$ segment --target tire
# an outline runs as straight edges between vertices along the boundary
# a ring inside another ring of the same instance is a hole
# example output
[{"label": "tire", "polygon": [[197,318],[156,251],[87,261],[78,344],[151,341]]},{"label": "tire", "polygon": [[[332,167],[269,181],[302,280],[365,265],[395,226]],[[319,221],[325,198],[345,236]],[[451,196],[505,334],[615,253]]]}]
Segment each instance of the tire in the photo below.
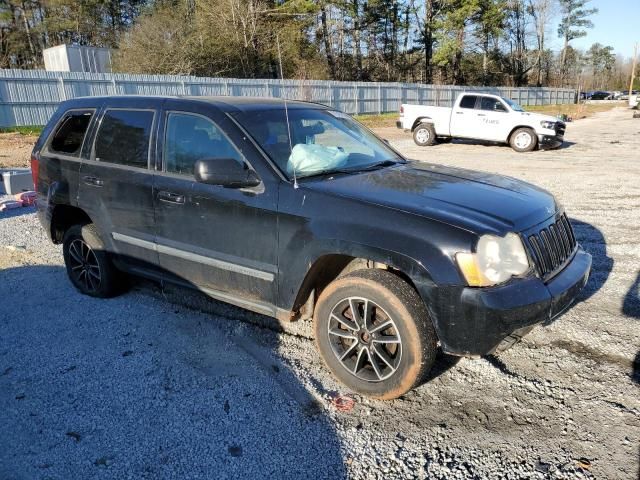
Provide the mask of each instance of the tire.
[{"label": "tire", "polygon": [[492,353],[494,356],[498,356],[503,353],[509,350],[514,346],[521,341],[523,337],[533,330],[534,326],[527,326],[529,327],[524,327],[513,332],[504,339],[502,341],[494,350]]},{"label": "tire", "polygon": [[[528,128],[517,128],[511,135],[509,141],[511,148],[516,151],[520,153],[529,152],[535,149],[537,145],[537,137],[535,133],[532,129]],[[528,135],[529,140],[527,143],[526,139]]]},{"label": "tire", "polygon": [[67,273],[71,282],[77,290],[86,295],[99,298],[108,298],[120,294],[120,273],[113,265],[98,234],[94,224],[73,225],[65,233],[63,241],[63,255]]},{"label": "tire", "polygon": [[436,141],[436,133],[433,124],[427,123],[420,123],[413,131],[413,138],[415,143],[419,146],[429,146],[433,145]]},{"label": "tire", "polygon": [[[314,326],[317,348],[325,363],[338,380],[352,390],[362,395],[383,400],[394,399],[404,394],[422,382],[435,362],[437,351],[437,341],[436,334],[425,305],[415,290],[398,276],[385,270],[369,269],[353,272],[332,282],[320,295],[314,314]],[[368,327],[357,329],[356,323],[363,324],[365,306],[370,313]]]}]

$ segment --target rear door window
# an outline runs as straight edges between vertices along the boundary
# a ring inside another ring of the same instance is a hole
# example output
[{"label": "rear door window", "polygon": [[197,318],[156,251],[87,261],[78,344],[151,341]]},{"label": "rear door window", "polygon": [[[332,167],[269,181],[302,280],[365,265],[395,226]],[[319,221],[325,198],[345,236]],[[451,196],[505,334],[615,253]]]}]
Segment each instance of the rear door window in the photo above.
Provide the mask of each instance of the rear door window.
[{"label": "rear door window", "polygon": [[220,128],[209,119],[198,115],[175,112],[169,112],[167,119],[163,158],[165,171],[178,174],[193,175],[195,163],[199,160],[220,158],[233,159],[243,164],[243,157],[222,132]]},{"label": "rear door window", "polygon": [[64,115],[52,137],[51,141],[48,148],[50,152],[70,156],[79,157],[89,124],[94,113],[94,110],[74,110],[68,112]]},{"label": "rear door window", "polygon": [[477,96],[473,95],[464,95],[460,102],[460,108],[470,109],[474,109],[476,104]]},{"label": "rear door window", "polygon": [[147,169],[149,157],[149,147],[155,112],[151,110],[108,109],[101,122],[95,141],[95,161],[104,162]]}]

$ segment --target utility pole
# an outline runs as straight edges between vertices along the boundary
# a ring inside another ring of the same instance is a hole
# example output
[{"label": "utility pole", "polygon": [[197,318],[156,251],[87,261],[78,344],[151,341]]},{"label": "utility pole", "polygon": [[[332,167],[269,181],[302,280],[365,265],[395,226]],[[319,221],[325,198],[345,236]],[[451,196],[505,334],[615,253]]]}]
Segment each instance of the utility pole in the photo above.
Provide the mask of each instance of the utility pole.
[{"label": "utility pole", "polygon": [[635,70],[637,61],[638,53],[638,43],[636,43],[634,47],[634,53],[632,66],[631,77],[629,88],[629,98],[631,98],[632,91],[635,78]]}]

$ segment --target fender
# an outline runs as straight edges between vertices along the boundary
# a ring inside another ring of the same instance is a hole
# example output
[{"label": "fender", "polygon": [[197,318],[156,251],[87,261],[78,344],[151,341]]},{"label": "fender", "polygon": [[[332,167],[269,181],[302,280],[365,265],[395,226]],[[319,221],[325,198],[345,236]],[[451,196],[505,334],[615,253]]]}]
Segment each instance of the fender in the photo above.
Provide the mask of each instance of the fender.
[{"label": "fender", "polygon": [[435,125],[435,124],[432,118],[428,116],[419,116],[421,117],[417,117],[413,124],[411,128],[411,131],[415,130],[418,125],[422,123],[430,123]]}]

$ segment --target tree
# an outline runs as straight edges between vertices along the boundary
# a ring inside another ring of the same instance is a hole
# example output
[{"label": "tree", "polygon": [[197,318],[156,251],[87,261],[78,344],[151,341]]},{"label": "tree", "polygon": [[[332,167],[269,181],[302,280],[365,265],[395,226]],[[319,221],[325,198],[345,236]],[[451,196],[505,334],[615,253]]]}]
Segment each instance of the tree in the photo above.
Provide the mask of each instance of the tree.
[{"label": "tree", "polygon": [[42,68],[42,50],[64,43],[94,46],[116,47],[122,34],[134,21],[146,0],[0,0],[0,68]]},{"label": "tree", "polygon": [[465,36],[467,27],[471,21],[479,13],[479,0],[443,0],[442,18],[438,22],[438,32],[436,36],[438,41],[439,46],[434,59],[437,65],[443,69],[449,68],[450,72],[450,77],[453,84],[458,84],[464,82],[462,67],[462,58],[465,45]]},{"label": "tree", "polygon": [[560,86],[564,85],[567,69],[567,50],[570,41],[586,36],[586,28],[593,28],[593,24],[589,17],[598,12],[598,8],[585,8],[590,0],[559,0],[561,15],[561,21],[558,27],[558,36],[562,39],[564,43],[561,55],[560,68]]},{"label": "tree", "polygon": [[507,6],[507,15],[505,23],[505,36],[508,47],[508,51],[505,56],[504,69],[509,78],[509,83],[516,86],[522,86],[527,84],[529,72],[533,66],[528,50],[528,42],[527,34],[530,20],[527,14],[527,10],[525,0],[509,0]]},{"label": "tree", "polygon": [[[160,73],[187,74],[203,76],[231,76],[247,78],[275,78],[279,76],[278,43],[280,43],[285,77],[322,78],[326,75],[325,63],[309,39],[308,31],[315,14],[314,6],[309,2],[278,2],[263,0],[183,0],[173,3],[161,3],[144,16],[124,39],[114,57],[116,70],[140,73]],[[184,22],[176,22],[175,17],[184,18]]]},{"label": "tree", "polygon": [[503,31],[506,17],[505,13],[506,7],[506,0],[479,0],[478,5],[478,10],[474,22],[476,26],[476,33],[480,40],[482,48],[482,84],[487,86],[490,82],[489,73],[490,42],[493,38],[497,38]]},{"label": "tree", "polygon": [[424,47],[425,69],[425,83],[429,84],[433,83],[433,63],[434,45],[436,40],[435,35],[435,31],[437,24],[437,19],[442,9],[442,0],[425,0],[424,7],[424,21],[421,38]]},{"label": "tree", "polygon": [[[547,31],[555,5],[554,0],[529,0],[528,7],[528,12],[533,20],[535,31],[537,47],[536,66],[536,86],[542,86],[543,80],[543,63],[545,63],[545,39]],[[546,63],[548,64],[548,58]]]},{"label": "tree", "polygon": [[593,88],[598,89],[604,89],[606,85],[611,78],[617,57],[613,53],[613,47],[609,46],[604,46],[599,43],[594,43],[588,50],[586,53],[586,60],[591,70],[593,77]]}]

